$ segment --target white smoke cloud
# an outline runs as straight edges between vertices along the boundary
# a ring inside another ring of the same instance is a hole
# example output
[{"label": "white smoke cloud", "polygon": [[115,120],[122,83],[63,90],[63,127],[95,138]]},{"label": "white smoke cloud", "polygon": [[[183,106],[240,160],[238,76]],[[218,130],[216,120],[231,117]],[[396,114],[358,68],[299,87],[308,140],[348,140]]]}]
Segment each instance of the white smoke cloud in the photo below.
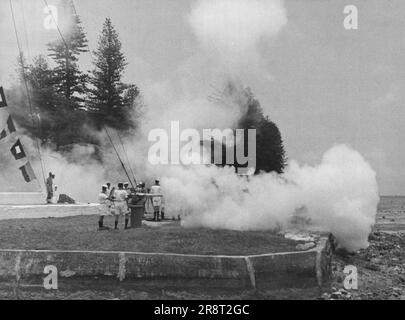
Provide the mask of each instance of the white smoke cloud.
[{"label": "white smoke cloud", "polygon": [[[42,156],[45,168],[55,174],[54,185],[58,185],[58,194],[66,194],[73,198],[76,202],[84,203],[97,201],[97,195],[106,180],[106,175],[108,168],[90,157],[94,154],[94,146],[88,145],[75,145],[71,151],[67,154],[63,154],[55,152],[49,149],[42,149]],[[36,172],[38,179],[42,179],[42,174],[39,167]],[[45,172],[47,178],[48,172]]]},{"label": "white smoke cloud", "polygon": [[282,0],[199,0],[194,7],[189,17],[189,21],[195,34],[205,50],[219,56],[223,59],[222,63],[232,61],[238,64],[243,60],[247,60],[252,63],[251,59],[252,55],[257,53],[257,46],[260,40],[272,38],[276,36],[287,22],[286,12]]},{"label": "white smoke cloud", "polygon": [[300,168],[297,164],[292,164],[286,174],[286,178],[294,180],[301,189],[302,201],[307,208],[308,216],[312,219],[313,223],[334,234],[338,239],[341,245],[350,250],[355,250],[367,247],[368,243],[368,236],[375,221],[379,196],[376,174],[370,166],[358,152],[342,144],[331,149],[324,154],[321,164],[315,167],[304,166]]},{"label": "white smoke cloud", "polygon": [[[241,230],[270,230],[287,228],[298,212],[318,228],[335,234],[342,246],[349,250],[355,250],[366,247],[368,235],[374,222],[378,200],[378,190],[374,172],[357,152],[343,145],[334,147],[326,153],[318,167],[301,166],[291,160],[284,175],[264,174],[252,177],[248,180],[235,176],[233,168],[204,167],[152,166],[141,156],[147,149],[138,139],[130,150],[130,159],[136,159],[137,166],[151,182],[156,177],[160,177],[165,194],[167,215],[183,215],[182,226],[187,227],[202,227]],[[245,110],[234,104],[218,106],[207,101],[206,96],[210,90],[206,84],[237,79],[249,83],[249,75],[259,79],[262,73],[260,53],[258,47],[261,40],[274,38],[288,21],[282,0],[201,0],[196,2],[189,17],[189,22],[202,48],[199,56],[195,57],[179,69],[178,79],[181,86],[177,91],[167,84],[154,85],[147,89],[145,97],[149,109],[148,120],[142,127],[144,139],[151,128],[168,128],[171,121],[179,121],[183,129],[190,127],[197,129],[232,127]]]},{"label": "white smoke cloud", "polygon": [[217,103],[207,100],[208,96],[223,88],[229,81],[236,82],[251,83],[251,79],[263,79],[263,69],[261,55],[257,48],[261,40],[266,40],[274,38],[287,22],[286,11],[281,0],[198,0],[193,5],[187,20],[196,37],[201,49],[183,63],[170,75],[170,79],[156,83],[150,83],[142,88],[143,94],[148,110],[141,129],[146,137],[149,131],[156,128],[169,129],[171,121],[179,121],[182,128],[194,128],[198,130],[205,128],[225,128],[234,127],[245,111],[233,103]]},{"label": "white smoke cloud", "polygon": [[[175,89],[169,85],[154,85],[145,89],[145,101],[148,106],[146,117],[143,122],[141,129],[147,137],[149,131],[156,128],[161,128],[169,131],[171,121],[179,121],[182,128],[194,128],[198,130],[205,128],[226,128],[235,126],[237,121],[243,113],[235,104],[219,104],[211,103],[207,98],[213,88],[203,84],[203,78],[196,81],[200,86],[197,88],[183,88],[180,93],[175,94]],[[188,74],[184,73],[182,79],[188,78]]]},{"label": "white smoke cloud", "polygon": [[[118,177],[122,177],[117,172],[116,162],[109,159],[105,164],[101,164],[93,158],[95,148],[91,145],[74,145],[70,151],[65,153],[57,152],[43,146],[39,151],[36,142],[22,132],[17,132],[6,140],[2,142],[1,150],[5,151],[19,138],[21,141],[27,157],[17,161],[12,156],[10,152],[5,152],[0,155],[0,180],[2,183],[0,186],[0,192],[46,192],[44,181],[48,176],[49,172],[55,173],[56,177],[53,185],[58,185],[58,194],[67,194],[78,202],[84,203],[97,201],[97,195],[99,191],[109,175]],[[21,173],[18,167],[24,165],[28,160],[33,167],[36,179],[28,183],[25,182]],[[41,159],[45,171],[42,175]]]},{"label": "white smoke cloud", "polygon": [[375,173],[359,153],[342,144],[334,147],[325,153],[321,163],[315,167],[301,166],[292,161],[283,175],[263,174],[246,179],[236,176],[231,168],[203,167],[182,168],[180,167],[168,168],[162,181],[162,187],[165,193],[168,212],[181,212],[184,216],[181,224],[185,227],[205,227],[219,229],[246,230],[278,230],[287,228],[298,211],[302,218],[311,220],[311,226],[324,231],[332,232],[345,249],[352,251],[367,247],[369,234],[374,223],[379,197]]}]

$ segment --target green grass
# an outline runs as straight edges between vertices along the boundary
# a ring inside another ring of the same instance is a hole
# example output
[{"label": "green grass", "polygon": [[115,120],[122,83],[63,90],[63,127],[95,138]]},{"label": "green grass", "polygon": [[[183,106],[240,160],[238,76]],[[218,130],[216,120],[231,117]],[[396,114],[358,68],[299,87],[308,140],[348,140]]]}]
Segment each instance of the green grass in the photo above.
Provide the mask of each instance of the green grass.
[{"label": "green grass", "polygon": [[[225,230],[197,229],[183,229],[177,221],[168,225],[156,227],[144,227],[137,229],[123,230],[123,220],[120,221],[120,230],[97,231],[98,216],[78,216],[65,218],[27,219],[6,220],[0,221],[0,249],[69,250],[133,251],[146,252],[161,252],[191,254],[208,254],[241,255],[289,251],[294,251],[298,242],[283,238],[283,237],[267,231],[253,231],[245,232]],[[106,217],[105,225],[113,227],[113,217]]]}]

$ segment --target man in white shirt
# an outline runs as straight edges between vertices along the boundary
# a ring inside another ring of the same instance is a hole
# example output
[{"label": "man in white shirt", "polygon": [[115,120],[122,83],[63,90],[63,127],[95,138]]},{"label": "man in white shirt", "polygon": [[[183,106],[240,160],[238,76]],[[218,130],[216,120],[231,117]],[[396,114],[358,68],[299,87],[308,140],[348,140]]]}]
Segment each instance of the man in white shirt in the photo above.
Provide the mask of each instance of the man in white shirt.
[{"label": "man in white shirt", "polygon": [[106,183],[107,189],[107,193],[105,194],[110,195],[111,191],[111,183],[109,182]]},{"label": "man in white shirt", "polygon": [[58,186],[56,185],[55,184],[54,189],[52,201],[53,204],[57,204],[58,203],[59,195]]},{"label": "man in white shirt", "polygon": [[126,190],[124,190],[123,183],[119,183],[118,185],[118,189],[116,189],[114,193],[115,211],[115,229],[118,229],[119,216],[124,214],[125,218],[125,229],[128,229],[128,222],[129,218],[128,213],[128,207],[127,202],[128,194]]},{"label": "man in white shirt", "polygon": [[124,184],[124,190],[127,191],[128,196],[131,195],[131,190],[129,186],[129,184],[130,183],[126,182]]},{"label": "man in white shirt", "polygon": [[99,225],[99,230],[105,230],[109,228],[103,226],[104,218],[105,216],[109,214],[109,204],[110,206],[109,199],[107,193],[107,186],[103,184],[101,193],[98,196],[99,204],[100,204],[99,208],[100,214],[98,225]]},{"label": "man in white shirt", "polygon": [[[159,221],[160,219],[159,212],[160,214],[162,202],[162,198],[160,197],[152,197],[152,201],[154,212],[154,219],[155,221]],[[157,178],[155,181],[155,185],[152,186],[150,192],[152,194],[161,195],[161,191],[160,182]]]}]

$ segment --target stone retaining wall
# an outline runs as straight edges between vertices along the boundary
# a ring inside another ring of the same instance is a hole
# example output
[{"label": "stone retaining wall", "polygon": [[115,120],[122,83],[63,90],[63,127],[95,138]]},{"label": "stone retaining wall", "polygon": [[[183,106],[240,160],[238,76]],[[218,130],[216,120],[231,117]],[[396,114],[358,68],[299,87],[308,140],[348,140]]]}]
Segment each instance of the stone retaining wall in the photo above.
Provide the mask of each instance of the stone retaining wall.
[{"label": "stone retaining wall", "polygon": [[52,265],[57,267],[60,283],[71,283],[92,280],[97,281],[104,280],[115,281],[119,284],[139,284],[165,288],[170,287],[184,288],[189,286],[194,287],[209,287],[249,289],[273,289],[289,287],[307,287],[320,286],[330,277],[330,268],[333,248],[332,237],[321,238],[317,246],[311,250],[296,252],[272,253],[260,255],[242,256],[226,256],[194,255],[159,253],[122,252],[82,251],[15,250],[0,250],[0,282],[36,283],[41,284],[43,280],[45,266]]}]

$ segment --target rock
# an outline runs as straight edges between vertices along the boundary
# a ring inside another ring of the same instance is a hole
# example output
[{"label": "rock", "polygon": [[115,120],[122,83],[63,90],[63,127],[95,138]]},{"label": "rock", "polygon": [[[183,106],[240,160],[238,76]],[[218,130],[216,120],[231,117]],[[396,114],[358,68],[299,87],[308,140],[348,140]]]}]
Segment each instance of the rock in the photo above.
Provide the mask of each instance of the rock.
[{"label": "rock", "polygon": [[321,298],[325,300],[330,299],[330,294],[327,293],[323,293],[321,297]]},{"label": "rock", "polygon": [[352,295],[350,292],[342,288],[338,290],[337,290],[334,288],[332,288],[334,292],[329,295],[331,298],[336,299],[351,299]]},{"label": "rock", "polygon": [[373,264],[380,264],[381,263],[381,259],[379,258],[373,258],[369,261]]},{"label": "rock", "polygon": [[69,278],[70,277],[74,276],[76,273],[76,272],[69,270],[64,270],[66,271],[62,271],[60,272],[60,276]]},{"label": "rock", "polygon": [[285,233],[284,236],[285,238],[297,241],[302,241],[311,242],[315,241],[315,237],[312,235],[307,234],[293,233]]},{"label": "rock", "polygon": [[75,200],[65,194],[60,194],[59,196],[58,203],[61,204],[75,204]]},{"label": "rock", "polygon": [[298,250],[304,251],[312,248],[316,246],[317,245],[313,242],[309,242],[302,244],[298,244],[296,247],[297,251]]},{"label": "rock", "polygon": [[342,297],[342,293],[339,291],[335,291],[337,292],[333,292],[331,295],[332,298],[337,299]]},{"label": "rock", "polygon": [[346,299],[350,299],[351,298],[351,294],[348,292],[344,293],[342,293],[342,298]]},{"label": "rock", "polygon": [[364,266],[366,267],[366,268],[370,270],[376,271],[380,271],[380,267],[377,265],[371,263]]}]

